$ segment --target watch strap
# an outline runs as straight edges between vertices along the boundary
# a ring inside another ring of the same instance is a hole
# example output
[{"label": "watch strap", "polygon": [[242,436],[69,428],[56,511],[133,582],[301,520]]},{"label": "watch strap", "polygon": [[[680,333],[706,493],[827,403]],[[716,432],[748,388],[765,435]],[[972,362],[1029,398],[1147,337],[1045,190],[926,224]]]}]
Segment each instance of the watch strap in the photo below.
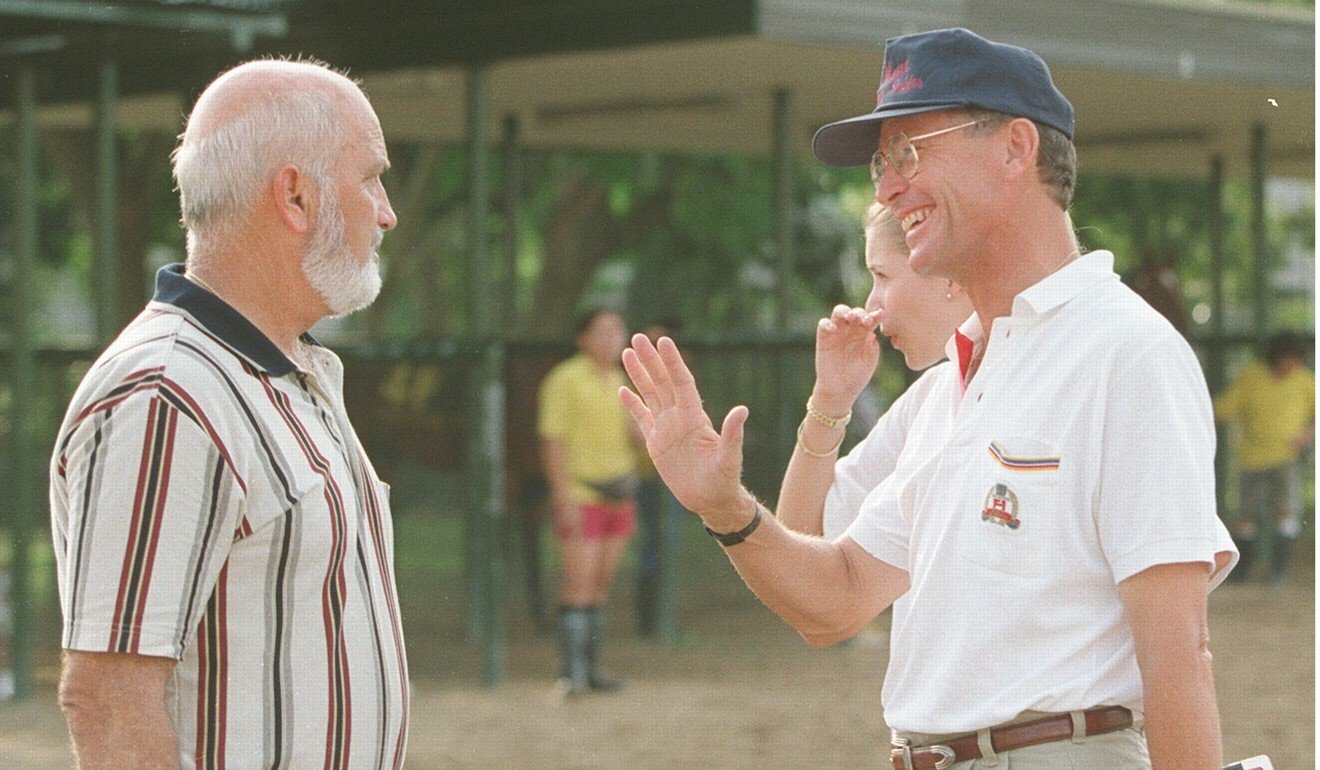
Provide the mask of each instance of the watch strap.
[{"label": "watch strap", "polygon": [[706,531],[724,547],[728,547],[739,544],[748,538],[759,526],[762,520],[761,507],[758,502],[754,507],[754,515],[750,523],[740,530],[732,533],[718,533],[705,526]]}]

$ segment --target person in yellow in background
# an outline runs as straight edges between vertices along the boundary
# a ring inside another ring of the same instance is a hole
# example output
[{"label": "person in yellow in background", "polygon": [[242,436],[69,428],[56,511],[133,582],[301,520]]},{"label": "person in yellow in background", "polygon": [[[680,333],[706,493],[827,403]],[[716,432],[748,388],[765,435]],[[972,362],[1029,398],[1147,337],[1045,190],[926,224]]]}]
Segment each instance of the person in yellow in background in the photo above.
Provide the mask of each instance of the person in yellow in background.
[{"label": "person in yellow in background", "polygon": [[1242,581],[1250,574],[1253,560],[1258,560],[1270,583],[1280,583],[1286,578],[1288,553],[1300,532],[1302,502],[1299,458],[1315,438],[1315,377],[1303,364],[1307,343],[1300,333],[1284,331],[1270,337],[1263,348],[1263,360],[1247,365],[1214,403],[1217,420],[1238,423],[1242,437],[1238,449],[1240,509],[1232,532],[1241,552],[1241,563],[1235,578]]},{"label": "person in yellow in background", "polygon": [[620,689],[621,683],[604,675],[599,665],[604,621],[603,607],[619,561],[635,529],[635,498],[637,483],[637,444],[634,429],[616,395],[624,380],[619,358],[627,340],[627,329],[620,313],[601,307],[590,309],[577,321],[577,354],[550,370],[539,392],[538,425],[542,465],[550,488],[556,537],[561,549],[562,571],[559,633],[563,656],[562,694],[569,696]]}]

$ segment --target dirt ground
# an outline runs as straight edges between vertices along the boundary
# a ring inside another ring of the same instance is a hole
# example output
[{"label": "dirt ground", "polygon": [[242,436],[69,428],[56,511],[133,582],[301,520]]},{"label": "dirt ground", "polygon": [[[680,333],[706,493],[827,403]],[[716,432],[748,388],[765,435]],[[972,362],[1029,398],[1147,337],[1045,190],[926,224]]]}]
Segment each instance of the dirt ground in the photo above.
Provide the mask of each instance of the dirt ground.
[{"label": "dirt ground", "polygon": [[[409,649],[416,689],[408,761],[410,768],[664,768],[680,766],[719,768],[877,767],[886,741],[878,693],[886,657],[884,632],[870,630],[852,644],[814,652],[735,583],[725,563],[723,577],[705,590],[685,590],[681,598],[683,636],[674,650],[635,637],[625,590],[610,624],[615,637],[607,658],[613,670],[629,679],[623,693],[562,703],[551,697],[556,655],[553,639],[538,636],[511,611],[506,682],[492,691],[479,685],[477,652],[459,638],[450,622],[427,629],[429,616],[421,599],[405,607],[410,629]],[[1315,767],[1314,654],[1314,577],[1304,573],[1287,586],[1225,585],[1211,596],[1211,630],[1227,760],[1268,752],[1280,770]],[[71,766],[62,720],[53,701],[53,666],[43,666],[41,697],[25,704],[0,703],[0,769],[21,770]]]}]

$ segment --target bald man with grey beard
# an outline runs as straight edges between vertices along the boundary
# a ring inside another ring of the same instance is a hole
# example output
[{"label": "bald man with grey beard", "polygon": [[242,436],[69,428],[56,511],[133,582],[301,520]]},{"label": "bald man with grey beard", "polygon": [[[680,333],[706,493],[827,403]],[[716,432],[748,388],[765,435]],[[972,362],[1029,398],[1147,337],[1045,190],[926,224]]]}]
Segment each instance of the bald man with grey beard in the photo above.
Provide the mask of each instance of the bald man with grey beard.
[{"label": "bald man with grey beard", "polygon": [[389,166],[382,130],[370,103],[355,83],[317,62],[261,61],[242,64],[218,77],[200,96],[173,158],[187,240],[187,263],[160,269],[154,298],[91,368],[69,406],[52,459],[50,499],[66,651],[59,693],[80,767],[401,767],[406,744],[410,687],[395,582],[388,488],[376,475],[343,408],[343,364],[307,333],[318,320],[366,307],[381,289],[377,246],[397,221],[380,178]]}]

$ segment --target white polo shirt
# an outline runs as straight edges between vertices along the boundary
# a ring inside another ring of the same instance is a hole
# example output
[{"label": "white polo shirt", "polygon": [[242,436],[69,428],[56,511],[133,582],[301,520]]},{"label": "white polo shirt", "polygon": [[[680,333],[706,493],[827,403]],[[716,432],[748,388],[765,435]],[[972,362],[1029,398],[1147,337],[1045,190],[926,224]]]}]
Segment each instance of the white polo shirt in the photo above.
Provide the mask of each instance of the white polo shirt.
[{"label": "white polo shirt", "polygon": [[[1198,361],[1184,339],[1154,310],[1119,281],[1112,269],[1113,255],[1099,250],[1081,257],[1016,297],[1010,315],[996,320],[986,341],[975,315],[962,328],[974,345],[988,345],[981,365],[965,394],[953,367],[945,367],[920,406],[893,472],[876,486],[846,534],[874,556],[910,573],[911,589],[895,603],[891,656],[882,694],[889,727],[908,732],[957,733],[999,724],[1026,710],[1060,712],[1112,704],[1141,708],[1141,680],[1117,588],[1119,582],[1155,564],[1196,561],[1212,564],[1217,551],[1234,551],[1215,513],[1213,463],[1215,437],[1210,400]],[[968,353],[951,343],[950,356],[964,364]]]},{"label": "white polo shirt", "polygon": [[842,535],[859,513],[862,503],[879,482],[891,474],[907,441],[909,429],[927,395],[941,376],[951,376],[952,364],[944,361],[928,369],[900,395],[880,418],[865,438],[835,464],[835,477],[827,493],[823,514],[823,536],[832,541]]}]

